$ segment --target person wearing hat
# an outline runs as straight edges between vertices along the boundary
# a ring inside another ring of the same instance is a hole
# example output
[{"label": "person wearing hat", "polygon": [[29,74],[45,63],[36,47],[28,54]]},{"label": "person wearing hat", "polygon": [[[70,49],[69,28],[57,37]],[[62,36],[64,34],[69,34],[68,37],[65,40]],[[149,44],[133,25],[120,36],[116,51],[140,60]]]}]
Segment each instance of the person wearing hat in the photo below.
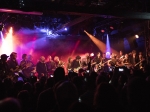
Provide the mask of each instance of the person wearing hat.
[{"label": "person wearing hat", "polygon": [[73,61],[72,63],[72,67],[70,67],[74,70],[73,71],[78,73],[79,68],[80,70],[81,64],[81,57],[79,55],[77,56],[76,57]]},{"label": "person wearing hat", "polygon": [[5,54],[3,54],[1,55],[0,64],[0,78],[2,79],[6,78],[9,73],[9,68],[7,62],[7,58],[10,57]]},{"label": "person wearing hat", "polygon": [[13,52],[10,54],[10,57],[8,61],[7,62],[10,70],[13,74],[19,72],[20,68],[17,60],[17,53]]}]

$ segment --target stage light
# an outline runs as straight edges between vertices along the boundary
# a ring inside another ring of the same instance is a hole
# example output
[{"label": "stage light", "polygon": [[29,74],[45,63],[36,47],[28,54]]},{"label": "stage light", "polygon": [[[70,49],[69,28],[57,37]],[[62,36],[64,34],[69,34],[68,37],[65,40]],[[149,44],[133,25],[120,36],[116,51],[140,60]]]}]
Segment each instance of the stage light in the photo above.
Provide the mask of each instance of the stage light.
[{"label": "stage light", "polygon": [[110,29],[113,30],[115,28],[112,26],[110,26]]},{"label": "stage light", "polygon": [[1,49],[1,53],[5,54],[10,55],[10,53],[14,50],[13,37],[13,30],[11,26],[9,30],[9,31],[6,37],[2,43]]},{"label": "stage light", "polygon": [[[104,53],[108,50],[110,49],[108,49],[106,48],[106,44],[95,37],[86,31],[84,29],[84,31],[87,35],[94,43],[99,49],[100,51]],[[112,48],[110,48],[111,53],[112,52],[116,54],[119,54],[117,51]]]},{"label": "stage light", "polygon": [[[106,47],[106,52],[109,53],[110,53],[110,48],[111,50],[110,46],[109,37],[107,33]],[[109,58],[108,56],[107,58]]]},{"label": "stage light", "polygon": [[102,29],[101,32],[104,33],[106,31]]},{"label": "stage light", "polygon": [[139,38],[139,35],[135,35],[136,38]]},{"label": "stage light", "polygon": [[66,31],[69,29],[65,28],[63,29]]},{"label": "stage light", "polygon": [[53,34],[52,33],[52,31],[49,31],[49,35]]},{"label": "stage light", "polygon": [[106,52],[106,58],[110,58],[110,52]]},{"label": "stage light", "polygon": [[47,35],[52,35],[52,31],[47,29]]},{"label": "stage light", "polygon": [[93,57],[94,55],[94,53],[91,53],[90,56]]}]

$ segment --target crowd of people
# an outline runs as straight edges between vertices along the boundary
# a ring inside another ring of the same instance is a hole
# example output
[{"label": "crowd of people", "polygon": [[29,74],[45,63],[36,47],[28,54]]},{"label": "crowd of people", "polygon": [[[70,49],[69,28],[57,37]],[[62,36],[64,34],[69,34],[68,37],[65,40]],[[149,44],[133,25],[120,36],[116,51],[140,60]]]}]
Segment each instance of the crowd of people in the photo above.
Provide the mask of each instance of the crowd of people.
[{"label": "crowd of people", "polygon": [[[119,55],[113,54],[108,57],[104,54],[98,52],[95,57],[90,56],[89,53],[86,53],[84,59],[77,55],[75,59],[69,57],[65,68],[65,62],[59,60],[59,56],[55,56],[53,61],[51,56],[48,56],[46,60],[44,56],[41,56],[37,64],[33,63],[31,55],[23,54],[22,59],[19,64],[17,60],[17,53],[13,52],[8,57],[5,53],[1,55],[0,64],[0,112],[81,112],[79,111],[86,112],[142,112],[140,111],[146,112],[150,111],[150,68],[150,51],[147,58],[139,51],[138,55],[134,49],[131,53],[127,54],[123,54],[121,51]],[[69,70],[68,71],[66,76],[65,69]]]}]

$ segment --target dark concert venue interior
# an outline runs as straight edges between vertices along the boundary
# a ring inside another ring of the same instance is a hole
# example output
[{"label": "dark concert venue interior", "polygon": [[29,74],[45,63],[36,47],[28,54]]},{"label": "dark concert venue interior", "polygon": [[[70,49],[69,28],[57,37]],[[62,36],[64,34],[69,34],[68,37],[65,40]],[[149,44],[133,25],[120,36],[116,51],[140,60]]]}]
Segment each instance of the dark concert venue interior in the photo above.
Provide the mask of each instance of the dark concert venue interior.
[{"label": "dark concert venue interior", "polygon": [[[87,112],[140,112],[145,110],[149,110],[150,102],[150,51],[150,0],[0,0],[0,84],[0,112],[9,112],[13,110],[17,112],[82,112],[80,111]],[[11,104],[10,108],[7,108],[9,102]],[[60,79],[63,79],[63,81],[60,84]]]}]

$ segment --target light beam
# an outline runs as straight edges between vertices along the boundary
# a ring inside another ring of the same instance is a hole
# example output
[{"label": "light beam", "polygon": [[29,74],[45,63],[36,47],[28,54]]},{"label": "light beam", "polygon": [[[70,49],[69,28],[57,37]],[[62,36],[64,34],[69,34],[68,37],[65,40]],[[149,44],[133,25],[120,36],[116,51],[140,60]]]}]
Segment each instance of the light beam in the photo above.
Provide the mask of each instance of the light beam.
[{"label": "light beam", "polygon": [[4,54],[10,55],[11,51],[12,53],[14,49],[13,48],[13,36],[12,35],[13,31],[12,27],[11,27],[5,39],[3,40],[1,48],[1,53]]},{"label": "light beam", "polygon": [[[106,53],[107,48],[106,50],[106,44],[105,44],[101,41],[99,40],[95,37],[86,31],[84,29],[84,31],[95,44],[99,49],[101,52]],[[110,47],[110,51],[116,54],[119,54],[117,51],[111,48]]]},{"label": "light beam", "polygon": [[110,46],[109,37],[107,33],[106,45],[106,54],[109,54],[105,56],[108,58],[110,58],[110,52],[111,54]]}]

